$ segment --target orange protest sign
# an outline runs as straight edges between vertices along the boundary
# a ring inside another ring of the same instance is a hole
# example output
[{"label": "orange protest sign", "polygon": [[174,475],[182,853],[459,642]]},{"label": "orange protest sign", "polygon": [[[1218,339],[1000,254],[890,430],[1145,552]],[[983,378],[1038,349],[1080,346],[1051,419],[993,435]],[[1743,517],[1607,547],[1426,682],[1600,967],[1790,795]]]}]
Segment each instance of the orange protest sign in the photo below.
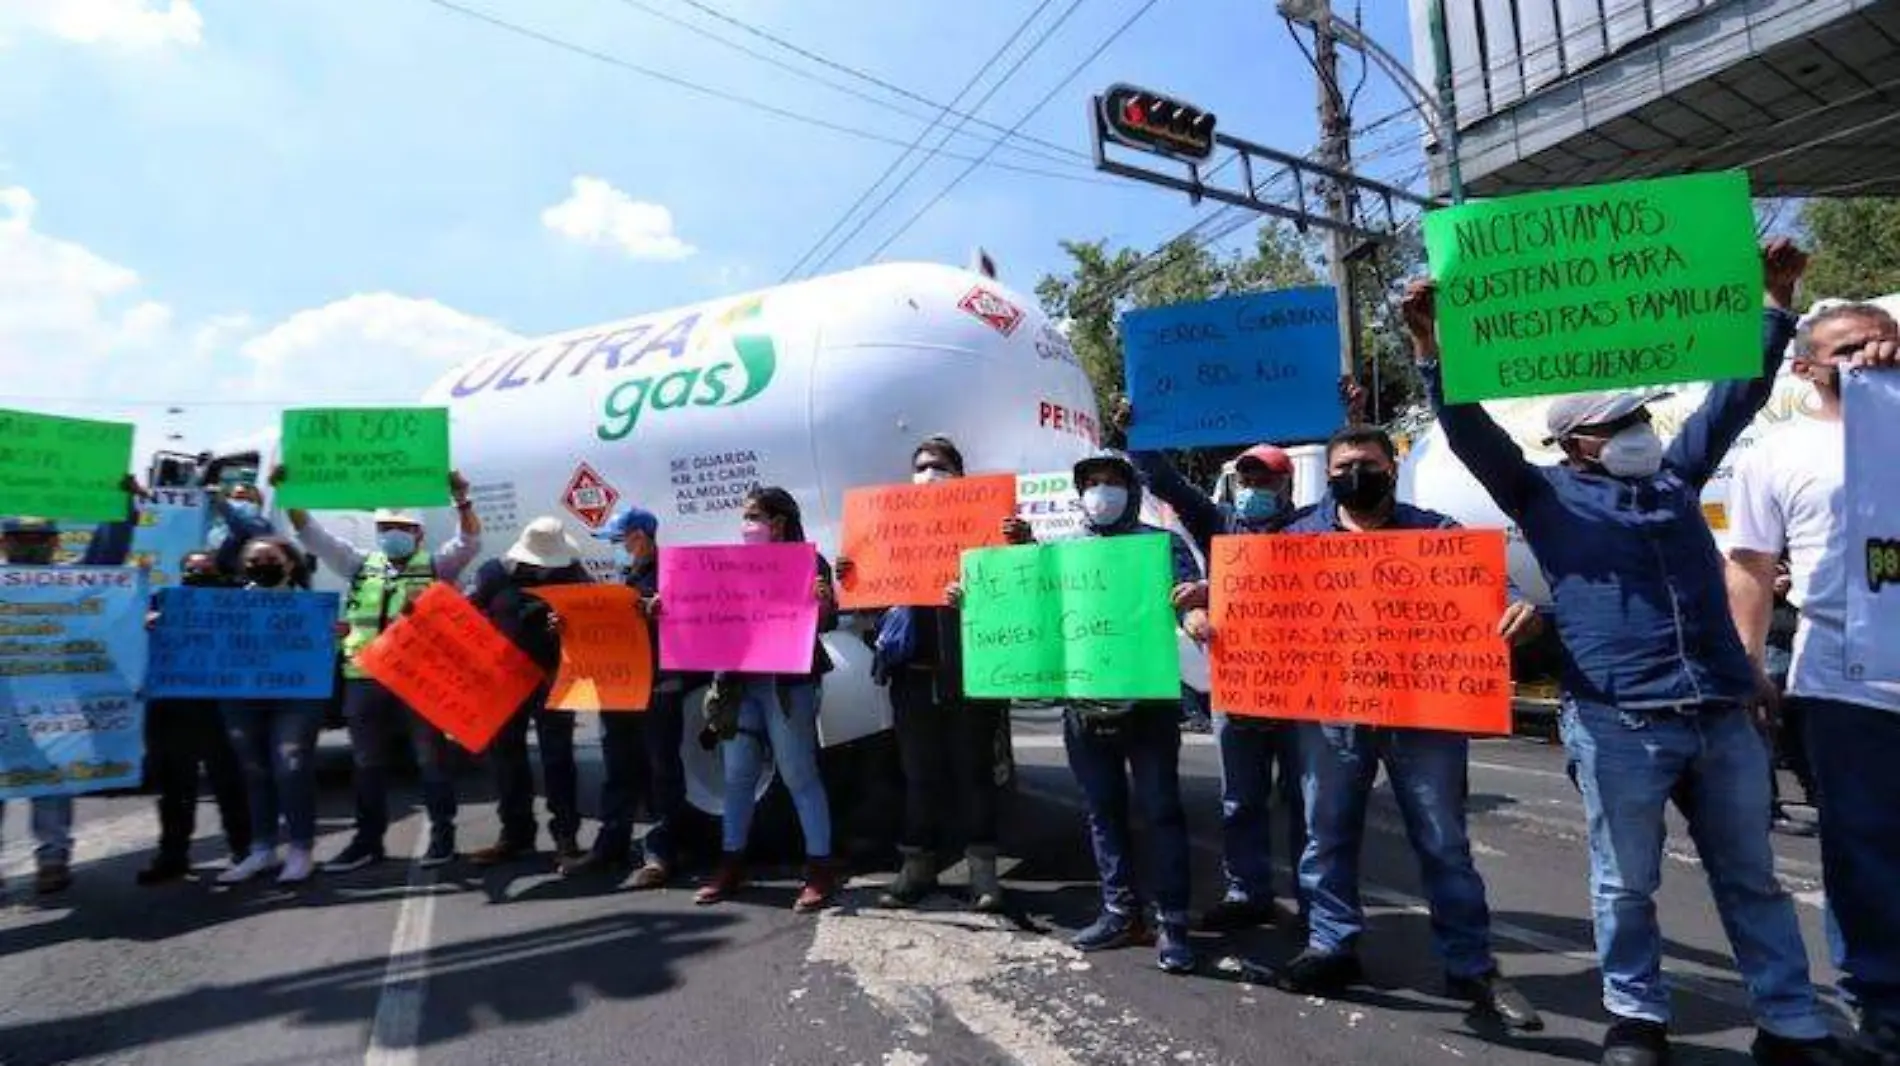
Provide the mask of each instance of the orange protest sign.
[{"label": "orange protest sign", "polygon": [[654,672],[653,651],[647,623],[640,609],[638,591],[625,585],[588,584],[539,587],[528,591],[548,604],[561,620],[560,644],[561,663],[553,682],[548,704],[551,709],[588,712],[644,711],[649,705]]},{"label": "orange protest sign", "polygon": [[356,664],[469,752],[480,754],[530,693],[546,679],[543,671],[449,585],[437,583],[414,600],[414,611],[395,622],[357,655]]},{"label": "orange protest sign", "polygon": [[1511,731],[1510,654],[1496,627],[1506,605],[1505,541],[1502,532],[1449,529],[1348,534],[1217,537],[1212,550],[1213,707],[1226,713],[1274,718],[1500,734]]},{"label": "orange protest sign", "polygon": [[995,475],[953,479],[926,485],[884,486],[847,490],[844,501],[842,555],[853,563],[851,571],[839,579],[839,602],[846,609],[905,605],[945,606],[945,588],[959,578],[961,554],[968,549],[1003,545],[1002,522],[1015,515],[1015,475]]}]

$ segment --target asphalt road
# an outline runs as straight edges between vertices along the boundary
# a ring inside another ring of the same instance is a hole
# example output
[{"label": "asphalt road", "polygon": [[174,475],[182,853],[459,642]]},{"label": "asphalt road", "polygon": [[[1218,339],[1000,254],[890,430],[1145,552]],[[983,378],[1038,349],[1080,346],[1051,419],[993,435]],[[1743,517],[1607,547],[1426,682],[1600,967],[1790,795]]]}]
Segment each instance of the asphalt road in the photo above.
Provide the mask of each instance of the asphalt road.
[{"label": "asphalt road", "polygon": [[[1091,918],[1095,899],[1078,795],[1047,726],[1019,728],[1020,787],[1005,815],[1006,875],[1021,913],[1008,920],[964,916],[948,898],[919,913],[891,914],[869,906],[883,873],[858,877],[844,905],[815,919],[791,914],[791,870],[728,906],[695,908],[688,887],[635,895],[607,881],[563,881],[546,859],[488,873],[460,865],[430,874],[403,860],[289,891],[270,886],[216,892],[207,879],[148,890],[132,885],[156,835],[149,799],[82,799],[77,885],[46,905],[31,897],[25,804],[8,804],[0,868],[10,877],[0,901],[0,1063],[244,1064],[650,1063],[911,1066],[1304,1062],[1351,1064],[1595,1062],[1602,1026],[1587,910],[1580,810],[1556,748],[1525,740],[1480,743],[1472,758],[1472,819],[1503,966],[1548,1016],[1545,1033],[1506,1038],[1442,997],[1412,859],[1389,796],[1376,800],[1364,866],[1372,925],[1363,950],[1376,987],[1337,1002],[1291,996],[1241,981],[1235,956],[1283,960],[1298,947],[1274,930],[1202,942],[1203,972],[1187,978],[1162,975],[1147,948],[1082,958],[1057,937]],[[1660,900],[1684,1063],[1741,1064],[1751,1031],[1745,1001],[1692,848],[1678,826]],[[1194,830],[1197,900],[1216,893],[1218,782],[1213,747],[1200,736],[1183,752],[1184,785]],[[1818,852],[1812,839],[1778,838],[1783,877],[1797,898],[1818,978],[1831,982],[1820,929]],[[346,782],[331,777],[325,786],[320,855],[340,847],[348,830]],[[493,839],[494,811],[485,803],[462,808],[463,847]],[[218,861],[215,811],[202,808],[198,857]],[[419,811],[391,831],[392,853],[415,853]],[[590,748],[583,783],[597,780]]]}]

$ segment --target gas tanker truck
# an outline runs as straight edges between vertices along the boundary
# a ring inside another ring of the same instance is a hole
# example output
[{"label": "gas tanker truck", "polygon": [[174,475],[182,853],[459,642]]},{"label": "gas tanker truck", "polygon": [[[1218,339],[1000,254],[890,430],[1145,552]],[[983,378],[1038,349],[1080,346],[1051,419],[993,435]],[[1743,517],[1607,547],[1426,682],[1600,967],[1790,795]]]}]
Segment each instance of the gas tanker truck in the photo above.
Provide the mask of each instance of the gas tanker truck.
[{"label": "gas tanker truck", "polygon": [[[838,549],[844,492],[852,487],[910,481],[912,448],[924,436],[940,432],[959,443],[970,471],[1022,474],[1022,511],[1047,539],[1065,535],[1079,525],[1067,471],[1099,440],[1092,388],[1067,340],[1030,301],[987,276],[933,264],[887,264],[548,336],[471,359],[444,375],[419,401],[450,410],[453,463],[469,480],[488,558],[505,550],[525,523],[545,513],[565,519],[599,577],[611,572],[611,549],[586,535],[622,504],[635,504],[658,515],[661,546],[737,543],[743,497],[758,485],[782,485],[800,501],[807,535],[829,556]],[[862,751],[890,743],[887,693],[871,682],[863,618],[849,620],[824,641],[836,668],[825,680],[821,720],[828,778],[860,778]],[[718,812],[721,793],[717,760],[699,748],[689,727],[685,746],[690,797],[703,811]],[[318,521],[362,546],[373,542],[367,515],[325,512]],[[272,433],[227,451],[223,458],[268,467],[277,451]],[[452,533],[452,513],[426,514],[430,543],[441,544]],[[1206,687],[1201,654],[1183,642],[1194,662],[1186,673]]]}]

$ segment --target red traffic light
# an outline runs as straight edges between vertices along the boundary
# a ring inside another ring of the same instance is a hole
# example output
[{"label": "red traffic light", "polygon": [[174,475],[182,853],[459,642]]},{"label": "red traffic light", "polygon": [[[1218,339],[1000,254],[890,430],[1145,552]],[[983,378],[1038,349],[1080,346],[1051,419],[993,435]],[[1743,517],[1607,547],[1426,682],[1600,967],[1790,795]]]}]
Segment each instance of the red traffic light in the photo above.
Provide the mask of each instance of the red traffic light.
[{"label": "red traffic light", "polygon": [[1129,146],[1168,155],[1204,160],[1211,156],[1214,145],[1215,115],[1192,105],[1131,86],[1118,84],[1112,87],[1102,101],[1102,116],[1110,136]]}]

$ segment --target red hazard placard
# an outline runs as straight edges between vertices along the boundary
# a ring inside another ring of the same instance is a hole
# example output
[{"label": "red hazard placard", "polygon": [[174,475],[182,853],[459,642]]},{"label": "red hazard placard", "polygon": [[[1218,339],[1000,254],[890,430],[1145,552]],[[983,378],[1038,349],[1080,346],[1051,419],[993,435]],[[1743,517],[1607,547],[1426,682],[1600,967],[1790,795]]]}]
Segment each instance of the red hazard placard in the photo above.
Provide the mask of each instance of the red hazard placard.
[{"label": "red hazard placard", "polygon": [[607,481],[587,464],[581,463],[571,478],[562,498],[563,506],[578,518],[590,529],[598,528],[610,515],[621,495]]},{"label": "red hazard placard", "polygon": [[1010,336],[1023,320],[1023,312],[1008,300],[982,286],[975,286],[958,303],[960,309],[980,319],[1006,337]]}]

